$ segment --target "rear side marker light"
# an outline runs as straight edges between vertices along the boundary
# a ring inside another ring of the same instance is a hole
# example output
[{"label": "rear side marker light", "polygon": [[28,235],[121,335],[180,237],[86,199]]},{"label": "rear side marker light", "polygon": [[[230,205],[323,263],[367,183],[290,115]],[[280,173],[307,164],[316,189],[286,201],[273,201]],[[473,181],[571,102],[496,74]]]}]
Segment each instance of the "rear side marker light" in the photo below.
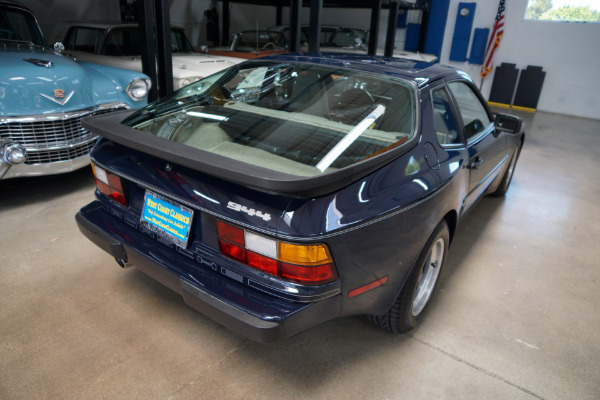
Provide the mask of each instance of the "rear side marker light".
[{"label": "rear side marker light", "polygon": [[329,283],[336,280],[338,276],[327,246],[322,244],[301,245],[281,242],[229,224],[222,221],[217,221],[217,230],[220,250],[222,254],[241,262],[253,268],[289,281],[307,285],[319,285]]},{"label": "rear side marker light", "polygon": [[98,190],[110,198],[127,207],[128,206],[121,180],[118,176],[111,173],[97,166],[92,163],[92,167],[96,183]]},{"label": "rear side marker light", "polygon": [[388,282],[389,276],[384,276],[386,277],[381,278],[370,283],[352,290],[348,292],[348,298],[351,298],[359,295],[383,285]]}]

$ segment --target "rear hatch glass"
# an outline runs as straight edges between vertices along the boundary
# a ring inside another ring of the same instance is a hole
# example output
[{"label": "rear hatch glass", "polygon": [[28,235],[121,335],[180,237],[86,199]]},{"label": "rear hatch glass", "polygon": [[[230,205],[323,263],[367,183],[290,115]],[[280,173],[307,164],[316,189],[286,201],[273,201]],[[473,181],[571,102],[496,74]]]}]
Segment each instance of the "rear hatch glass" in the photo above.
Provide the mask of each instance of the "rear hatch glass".
[{"label": "rear hatch glass", "polygon": [[183,88],[172,96],[151,104],[130,116],[122,123],[135,129],[167,140],[274,171],[300,177],[316,177],[351,166],[398,147],[410,140],[415,133],[415,92],[412,86],[404,81],[364,72],[300,63],[285,63],[252,61],[237,66]]}]

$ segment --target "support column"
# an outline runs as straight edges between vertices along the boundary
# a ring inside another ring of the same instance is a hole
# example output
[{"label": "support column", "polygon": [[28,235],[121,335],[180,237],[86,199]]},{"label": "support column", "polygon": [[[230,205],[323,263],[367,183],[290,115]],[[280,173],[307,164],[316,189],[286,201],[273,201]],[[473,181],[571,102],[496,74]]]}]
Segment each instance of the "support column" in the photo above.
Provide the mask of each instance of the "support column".
[{"label": "support column", "polygon": [[368,49],[368,55],[376,55],[377,49],[378,40],[379,32],[379,22],[381,14],[381,10],[382,0],[373,0],[372,3],[369,40]]},{"label": "support column", "polygon": [[290,29],[290,35],[289,52],[295,52],[299,51],[300,47],[300,25],[299,20],[301,7],[302,3],[301,0],[290,0],[290,24],[289,22]]},{"label": "support column", "polygon": [[396,24],[398,13],[398,0],[390,0],[389,5],[389,12],[387,29],[386,34],[386,39],[384,55],[386,57],[392,57],[393,53],[395,41],[396,29]]},{"label": "support column", "polygon": [[170,0],[155,0],[156,30],[157,57],[158,65],[158,89],[159,97],[163,97],[173,93],[173,76],[172,59],[171,46],[170,23]]},{"label": "support column", "polygon": [[323,0],[311,0],[310,18],[309,45],[309,52],[320,52],[320,44],[321,22],[321,13],[323,4]]}]

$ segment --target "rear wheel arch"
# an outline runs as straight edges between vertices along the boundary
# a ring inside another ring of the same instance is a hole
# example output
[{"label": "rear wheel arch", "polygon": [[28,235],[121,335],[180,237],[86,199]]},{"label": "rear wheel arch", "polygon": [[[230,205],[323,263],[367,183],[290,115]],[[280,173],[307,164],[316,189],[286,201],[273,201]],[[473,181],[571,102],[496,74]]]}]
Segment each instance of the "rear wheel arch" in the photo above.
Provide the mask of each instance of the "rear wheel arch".
[{"label": "rear wheel arch", "polygon": [[456,210],[449,210],[442,219],[445,220],[448,226],[450,238],[449,243],[450,244],[452,243],[456,229],[458,220],[458,214]]},{"label": "rear wheel arch", "polygon": [[392,306],[384,314],[376,315],[368,315],[369,319],[377,325],[394,333],[403,333],[417,326],[422,317],[422,312],[426,307],[436,287],[437,281],[445,260],[451,236],[448,221],[444,217],[433,231],[416,262],[409,271],[408,279],[404,283]]}]

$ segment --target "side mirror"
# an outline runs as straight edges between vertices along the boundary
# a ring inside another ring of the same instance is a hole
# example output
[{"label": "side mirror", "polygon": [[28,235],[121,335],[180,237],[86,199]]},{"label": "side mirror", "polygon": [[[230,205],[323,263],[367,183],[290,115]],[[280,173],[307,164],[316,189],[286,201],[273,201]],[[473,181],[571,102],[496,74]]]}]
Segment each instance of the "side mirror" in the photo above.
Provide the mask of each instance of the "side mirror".
[{"label": "side mirror", "polygon": [[521,118],[513,115],[503,114],[497,114],[495,118],[495,126],[496,130],[510,133],[515,134],[520,133],[523,129],[523,122]]}]

